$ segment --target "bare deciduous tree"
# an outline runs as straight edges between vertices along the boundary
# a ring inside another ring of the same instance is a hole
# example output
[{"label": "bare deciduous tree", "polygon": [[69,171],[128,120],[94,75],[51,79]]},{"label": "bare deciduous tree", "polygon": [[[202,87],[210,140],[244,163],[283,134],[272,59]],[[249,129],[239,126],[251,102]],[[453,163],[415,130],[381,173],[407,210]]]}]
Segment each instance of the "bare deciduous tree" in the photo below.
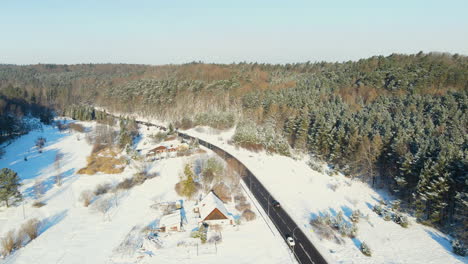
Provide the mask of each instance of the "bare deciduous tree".
[{"label": "bare deciduous tree", "polygon": [[63,185],[62,184],[62,177],[63,177],[61,169],[61,162],[64,156],[63,153],[59,152],[57,152],[54,160],[54,164],[56,172],[55,181],[55,183],[59,186]]}]

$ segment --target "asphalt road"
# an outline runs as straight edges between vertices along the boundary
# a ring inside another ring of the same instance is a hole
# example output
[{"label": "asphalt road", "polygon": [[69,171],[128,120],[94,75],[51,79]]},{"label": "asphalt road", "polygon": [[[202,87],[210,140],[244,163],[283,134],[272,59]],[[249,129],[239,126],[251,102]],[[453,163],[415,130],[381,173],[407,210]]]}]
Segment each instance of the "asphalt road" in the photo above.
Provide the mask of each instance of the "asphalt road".
[{"label": "asphalt road", "polygon": [[310,263],[321,264],[327,263],[318,251],[298,226],[284,210],[283,208],[276,208],[272,205],[273,197],[251,172],[247,169],[246,175],[242,178],[245,183],[261,205],[283,237],[286,243],[286,235],[293,237],[295,241],[295,246],[291,248],[297,260],[302,264]]},{"label": "asphalt road", "polygon": [[[223,158],[233,160],[239,165],[242,180],[252,193],[268,215],[282,236],[286,244],[289,246],[286,241],[286,235],[293,237],[295,241],[295,247],[290,247],[298,262],[302,264],[325,264],[327,263],[323,257],[293,220],[284,210],[282,207],[276,208],[272,205],[273,197],[267,190],[246,166],[234,157],[222,149],[203,140],[193,137],[181,132],[177,132],[178,135],[187,139],[194,139],[198,140],[200,144],[214,151]],[[165,129],[164,127],[145,122],[137,122],[147,125],[156,126]]]}]

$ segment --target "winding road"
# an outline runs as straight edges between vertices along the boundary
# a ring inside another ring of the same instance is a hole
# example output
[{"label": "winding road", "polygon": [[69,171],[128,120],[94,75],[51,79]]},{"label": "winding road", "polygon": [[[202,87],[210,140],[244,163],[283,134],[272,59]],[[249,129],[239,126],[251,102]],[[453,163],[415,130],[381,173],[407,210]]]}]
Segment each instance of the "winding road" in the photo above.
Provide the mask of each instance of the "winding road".
[{"label": "winding road", "polygon": [[[288,235],[293,237],[295,241],[295,246],[290,248],[292,251],[298,262],[302,264],[326,264],[327,262],[299,227],[293,220],[285,210],[281,207],[277,208],[272,205],[273,197],[268,191],[249,169],[241,162],[236,158],[224,150],[210,143],[198,138],[177,131],[178,136],[190,140],[198,140],[199,144],[212,150],[225,160],[237,163],[237,167],[241,178],[268,215],[284,239],[286,244],[286,236]],[[161,126],[146,122],[137,121],[137,123],[143,124],[149,126],[155,126],[165,130],[166,128]]]}]

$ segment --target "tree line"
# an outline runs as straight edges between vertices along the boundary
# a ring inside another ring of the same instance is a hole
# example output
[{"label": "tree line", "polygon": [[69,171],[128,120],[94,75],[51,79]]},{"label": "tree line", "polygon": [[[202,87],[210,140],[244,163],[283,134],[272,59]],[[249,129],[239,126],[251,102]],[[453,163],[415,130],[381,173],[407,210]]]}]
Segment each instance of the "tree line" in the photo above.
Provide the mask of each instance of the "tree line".
[{"label": "tree line", "polygon": [[50,65],[0,65],[0,93],[9,96],[9,100],[18,99],[37,104],[78,119],[98,119],[106,117],[91,106],[99,106],[112,111],[139,113],[170,121],[186,128],[196,125],[208,125],[223,129],[237,125],[237,130],[233,140],[241,146],[289,155],[294,150],[313,154],[331,164],[348,175],[365,179],[374,186],[386,188],[399,197],[422,222],[446,228],[455,226],[461,230],[458,234],[466,241],[468,203],[467,154],[467,126],[468,58],[459,54],[421,53],[410,55],[395,54],[339,63],[319,62],[278,65],[254,63],[218,64],[190,63],[182,65],[153,66],[116,64]]}]

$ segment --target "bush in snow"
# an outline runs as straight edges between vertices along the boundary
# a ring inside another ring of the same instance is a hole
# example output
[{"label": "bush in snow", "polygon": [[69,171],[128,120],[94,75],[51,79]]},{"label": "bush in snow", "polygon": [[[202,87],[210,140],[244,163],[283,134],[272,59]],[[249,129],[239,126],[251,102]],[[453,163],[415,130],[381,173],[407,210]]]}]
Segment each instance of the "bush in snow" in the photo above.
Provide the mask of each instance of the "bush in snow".
[{"label": "bush in snow", "polygon": [[82,133],[85,132],[85,128],[80,124],[76,123],[71,123],[69,126],[70,129],[74,131]]},{"label": "bush in snow", "polygon": [[199,228],[198,233],[199,231],[199,237],[201,241],[203,244],[206,243],[207,239],[207,229],[203,223]]},{"label": "bush in snow", "polygon": [[350,217],[350,220],[355,223],[358,223],[360,218],[362,214],[361,214],[360,210],[353,210],[353,211]]},{"label": "bush in snow", "polygon": [[238,194],[234,196],[234,200],[236,204],[238,204],[246,202],[246,197],[242,194]]},{"label": "bush in snow", "polygon": [[364,242],[362,242],[360,248],[361,252],[365,255],[367,256],[371,256],[372,254],[371,250],[368,245]]},{"label": "bush in snow", "polygon": [[247,210],[244,210],[242,214],[242,218],[246,220],[247,221],[251,221],[255,219],[256,217],[256,213],[249,209],[245,209]]},{"label": "bush in snow", "polygon": [[213,191],[223,202],[228,203],[226,202],[231,202],[232,199],[231,190],[227,185],[221,182],[213,186]]},{"label": "bush in snow", "polygon": [[127,190],[131,188],[135,185],[133,179],[131,178],[127,178],[117,184],[116,189],[118,189]]},{"label": "bush in snow", "polygon": [[4,256],[8,255],[15,250],[16,250],[22,247],[25,238],[25,234],[21,231],[16,233],[15,232],[14,230],[9,230],[6,235],[2,238],[1,243],[2,255]]},{"label": "bush in snow", "polygon": [[454,241],[453,239],[451,243],[453,250],[453,252],[458,255],[462,256],[466,256],[468,252],[467,248],[465,247],[463,243],[456,239]]},{"label": "bush in snow", "polygon": [[38,201],[34,201],[36,202],[33,202],[32,206],[36,208],[38,208],[42,207],[46,205],[44,202]]},{"label": "bush in snow", "polygon": [[15,248],[14,248],[16,237],[14,231],[11,230],[2,238],[1,243],[2,251],[2,255],[5,256],[9,255]]},{"label": "bush in snow", "polygon": [[84,206],[87,207],[88,207],[94,197],[94,193],[89,190],[86,190],[82,192],[80,196],[80,200],[82,201]]},{"label": "bush in snow", "polygon": [[42,137],[38,137],[35,142],[35,146],[37,147],[39,153],[42,153],[43,148],[46,142],[46,138]]},{"label": "bush in snow", "polygon": [[222,237],[218,234],[217,234],[210,236],[210,238],[208,239],[208,243],[218,243],[222,242]]},{"label": "bush in snow", "polygon": [[384,215],[383,214],[383,209],[381,205],[376,205],[373,207],[373,211],[380,216]]},{"label": "bush in snow", "polygon": [[358,228],[356,224],[357,223],[353,223],[351,226],[347,235],[351,238],[355,238],[357,236]]},{"label": "bush in snow", "polygon": [[[340,211],[334,218],[327,213],[326,213],[315,218],[310,221],[311,225],[315,227],[320,236],[325,238],[330,239],[334,236],[333,230],[337,231],[341,236],[354,238],[357,234],[358,229],[356,224],[347,222],[344,217],[343,212]],[[343,239],[340,239],[335,236],[336,243],[341,243]]]},{"label": "bush in snow", "polygon": [[399,214],[398,212],[393,214],[393,218],[392,218],[394,222],[406,228],[407,226],[408,228],[409,222],[408,218],[400,213]]},{"label": "bush in snow", "polygon": [[99,184],[96,188],[94,192],[94,195],[97,196],[104,194],[109,192],[111,188],[111,185],[108,183],[104,184]]},{"label": "bush in snow", "polygon": [[251,205],[249,203],[243,202],[239,202],[241,203],[236,204],[235,208],[240,212],[242,212],[246,210],[251,208]]},{"label": "bush in snow", "polygon": [[399,200],[395,200],[391,202],[390,201],[391,209],[394,211],[398,211],[400,209],[401,201]]},{"label": "bush in snow", "polygon": [[95,210],[103,214],[106,214],[111,207],[112,207],[112,203],[111,199],[107,198],[102,198],[97,201],[98,202],[93,203],[94,207]]},{"label": "bush in snow", "polygon": [[337,244],[341,244],[345,242],[344,241],[343,239],[335,235],[335,231],[332,227],[332,217],[327,213],[322,214],[324,215],[320,215],[313,219],[312,219],[310,223],[313,227],[315,232],[320,238],[324,238],[329,240],[333,239]]},{"label": "bush in snow", "polygon": [[389,221],[392,220],[392,213],[384,209],[383,213],[381,214],[383,214],[383,218],[385,221]]},{"label": "bush in snow", "polygon": [[39,235],[39,231],[40,223],[37,219],[34,218],[27,221],[27,222],[22,225],[20,233],[25,234],[29,237],[30,240],[34,240]]},{"label": "bush in snow", "polygon": [[310,159],[307,163],[308,165],[311,169],[320,173],[324,173],[324,170],[322,165],[320,161],[314,157],[310,157]]},{"label": "bush in snow", "polygon": [[154,134],[149,136],[153,141],[153,143],[157,144],[161,142],[167,137],[167,133],[161,132],[156,133],[158,134]]}]

